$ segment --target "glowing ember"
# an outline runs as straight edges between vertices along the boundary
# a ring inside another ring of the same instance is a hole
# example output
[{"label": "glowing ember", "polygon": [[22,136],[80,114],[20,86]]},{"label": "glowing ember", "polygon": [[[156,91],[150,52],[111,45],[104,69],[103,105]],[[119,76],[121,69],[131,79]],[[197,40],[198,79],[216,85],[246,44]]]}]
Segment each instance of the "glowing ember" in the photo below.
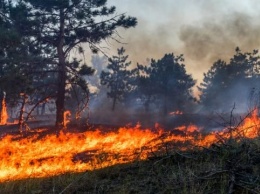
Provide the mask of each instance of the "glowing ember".
[{"label": "glowing ember", "polygon": [[6,104],[5,100],[5,96],[2,101],[2,107],[0,115],[1,116],[0,121],[0,125],[4,125],[7,124],[8,116]]},{"label": "glowing ember", "polygon": [[182,115],[183,113],[184,112],[178,110],[176,111],[170,112],[169,115]]},{"label": "glowing ember", "polygon": [[225,138],[229,138],[232,134],[233,137],[241,136],[249,138],[254,138],[258,136],[260,120],[257,116],[257,111],[250,118],[246,118],[241,126],[237,128],[232,128],[232,133],[228,132],[224,130],[220,132],[213,132],[207,135],[202,135],[199,128],[193,125],[186,127],[180,127],[172,131],[163,131],[157,123],[155,130],[149,129],[141,129],[140,125],[133,127],[124,127],[120,128],[116,131],[104,132],[100,130],[90,131],[79,133],[60,132],[59,134],[51,134],[43,136],[45,129],[40,129],[36,135],[29,135],[26,139],[22,134],[18,135],[7,135],[3,137],[0,142],[0,182],[11,180],[21,179],[30,177],[46,177],[68,172],[79,172],[101,168],[115,164],[131,162],[137,160],[144,160],[148,158],[151,153],[159,153],[165,150],[167,146],[172,146],[172,149],[188,149],[194,146],[199,147],[201,146],[206,147],[219,140],[217,136],[221,135]]}]

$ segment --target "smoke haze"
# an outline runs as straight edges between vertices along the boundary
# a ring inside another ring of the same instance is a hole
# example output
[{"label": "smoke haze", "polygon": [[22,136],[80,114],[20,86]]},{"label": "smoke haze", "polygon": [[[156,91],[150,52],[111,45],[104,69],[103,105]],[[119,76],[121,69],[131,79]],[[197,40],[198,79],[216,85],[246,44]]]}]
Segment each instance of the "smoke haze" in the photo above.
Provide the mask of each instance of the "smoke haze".
[{"label": "smoke haze", "polygon": [[[123,38],[119,40],[128,44],[120,45],[113,43],[111,45],[113,49],[122,46],[126,47],[126,51],[134,66],[137,62],[145,64],[148,58],[152,58],[157,59],[162,58],[164,54],[173,52],[175,55],[184,54],[185,59],[185,63],[188,73],[192,74],[200,83],[203,77],[203,73],[208,71],[209,67],[218,59],[229,60],[234,54],[236,46],[239,46],[243,52],[250,52],[254,49],[258,49],[260,44],[260,26],[258,20],[260,17],[260,4],[255,0],[242,1],[228,0],[217,1],[211,0],[166,0],[162,2],[154,0],[135,1],[125,0],[120,1],[112,0],[107,3],[117,6],[117,12],[137,17],[138,23],[136,28],[119,32]],[[115,55],[115,52],[110,53]]]},{"label": "smoke haze", "polygon": [[[223,0],[219,1],[213,0],[166,0],[162,1],[154,0],[145,0],[141,1],[133,0],[108,0],[108,5],[115,5],[117,9],[118,14],[124,13],[131,16],[137,17],[138,23],[136,27],[125,30],[119,29],[120,37],[116,38],[121,42],[126,44],[120,44],[110,39],[105,46],[110,48],[103,51],[109,56],[117,55],[117,48],[124,47],[134,68],[136,63],[147,64],[150,59],[161,59],[167,53],[173,53],[176,55],[184,54],[186,70],[196,80],[198,85],[202,82],[203,74],[207,72],[216,60],[220,59],[224,60],[228,63],[235,53],[235,48],[238,47],[244,52],[252,52],[252,50],[260,48],[260,25],[258,21],[260,17],[260,5],[258,1],[254,0],[241,1],[233,0]],[[97,111],[98,118],[106,118],[111,122],[111,102],[106,95],[106,90],[101,93],[99,93],[91,103],[90,108]],[[251,88],[238,84],[231,93],[235,97],[233,102],[229,104],[226,108],[231,110],[235,102],[237,111],[243,111],[249,108],[245,101],[248,97]],[[122,122],[122,118],[126,118],[130,115],[125,116],[122,111],[126,108],[118,106],[119,112],[113,114],[113,118]],[[91,61],[94,66],[100,72],[102,68],[99,64],[108,65],[103,61]],[[132,111],[126,110],[127,114]],[[243,90],[243,95],[240,94]]]}]

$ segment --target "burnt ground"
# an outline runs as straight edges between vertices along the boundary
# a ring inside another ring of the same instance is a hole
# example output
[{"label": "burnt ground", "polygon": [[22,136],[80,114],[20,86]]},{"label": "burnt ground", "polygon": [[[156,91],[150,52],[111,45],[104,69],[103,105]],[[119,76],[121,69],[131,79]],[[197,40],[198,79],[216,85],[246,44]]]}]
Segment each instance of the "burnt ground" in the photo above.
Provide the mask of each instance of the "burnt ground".
[{"label": "burnt ground", "polygon": [[[93,114],[89,119],[88,125],[86,123],[87,119],[83,119],[79,122],[72,121],[68,126],[66,130],[70,132],[80,132],[93,130],[98,129],[105,132],[117,130],[120,127],[126,126],[130,127],[134,127],[138,122],[141,126],[141,128],[147,128],[154,129],[157,122],[160,127],[166,130],[174,130],[176,127],[183,126],[195,125],[202,129],[206,131],[210,131],[218,129],[222,129],[230,124],[230,115],[216,115],[194,114],[168,115],[164,117],[159,115],[143,114],[135,114],[134,117],[129,115],[121,115],[121,117],[103,117]],[[24,131],[24,134],[31,135],[29,134],[39,133],[39,129],[46,129],[40,132],[43,134],[47,134],[56,133],[58,134],[59,130],[55,129],[54,125],[55,125],[54,115],[47,115],[40,117],[36,117],[32,120],[27,123],[31,131]],[[9,123],[8,125],[0,126],[0,137],[9,134],[19,134],[18,125]]]},{"label": "burnt ground", "polygon": [[[230,125],[230,114],[196,114],[188,113],[177,115],[167,115],[165,116],[161,114],[147,114],[142,113],[134,114],[129,114],[122,112],[119,114],[115,114],[115,116],[107,115],[103,113],[98,112],[91,114],[89,119],[90,123],[95,124],[118,126],[135,125],[138,123],[145,128],[154,128],[156,123],[160,125],[163,129],[170,130],[180,126],[184,126],[195,125],[207,131],[213,131],[211,130],[221,129]],[[232,115],[232,122],[236,116],[238,119],[241,115]]]}]

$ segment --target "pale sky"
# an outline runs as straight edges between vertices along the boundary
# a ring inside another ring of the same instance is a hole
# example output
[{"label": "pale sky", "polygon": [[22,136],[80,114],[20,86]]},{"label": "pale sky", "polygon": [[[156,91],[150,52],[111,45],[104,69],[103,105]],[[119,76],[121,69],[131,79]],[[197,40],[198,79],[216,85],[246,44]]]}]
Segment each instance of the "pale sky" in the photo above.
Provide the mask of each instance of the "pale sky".
[{"label": "pale sky", "polygon": [[137,62],[144,64],[147,58],[161,59],[167,53],[173,53],[176,55],[184,54],[186,68],[189,74],[192,74],[193,78],[201,82],[203,77],[203,73],[208,71],[209,67],[218,59],[229,60],[234,54],[235,47],[239,46],[243,52],[250,52],[254,49],[260,48],[260,4],[258,0],[108,0],[108,5],[115,5],[118,14],[123,13],[138,18],[138,25],[134,28],[120,31],[120,35],[123,37],[122,42],[127,42],[127,45],[121,45],[111,42],[112,49],[107,53],[112,55],[114,49],[123,46],[126,48],[126,53],[134,66]]}]

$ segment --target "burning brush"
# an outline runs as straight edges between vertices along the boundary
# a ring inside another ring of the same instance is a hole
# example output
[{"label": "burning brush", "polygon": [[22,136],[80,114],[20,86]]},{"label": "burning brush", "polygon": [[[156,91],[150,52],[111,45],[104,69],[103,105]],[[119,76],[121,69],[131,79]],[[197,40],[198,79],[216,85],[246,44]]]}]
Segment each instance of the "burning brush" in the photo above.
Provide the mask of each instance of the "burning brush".
[{"label": "burning brush", "polygon": [[244,119],[239,126],[231,130],[227,129],[217,132],[212,132],[206,135],[201,133],[201,129],[194,125],[185,126],[181,126],[173,130],[165,130],[158,125],[153,129],[147,128],[145,129],[138,125],[134,127],[128,126],[112,130],[104,129],[97,127],[90,131],[80,132],[69,132],[69,130],[53,133],[48,129],[41,128],[27,133],[26,135],[22,134],[4,135],[0,141],[0,182],[12,180],[23,179],[35,177],[45,177],[52,176],[69,172],[80,172],[102,168],[116,164],[129,163],[138,160],[145,160],[157,153],[164,152],[168,149],[177,150],[184,150],[202,147],[208,147],[214,143],[218,142],[220,138],[224,139],[240,137],[251,138],[255,138],[259,136],[259,130],[260,120],[255,110],[252,115]]}]

